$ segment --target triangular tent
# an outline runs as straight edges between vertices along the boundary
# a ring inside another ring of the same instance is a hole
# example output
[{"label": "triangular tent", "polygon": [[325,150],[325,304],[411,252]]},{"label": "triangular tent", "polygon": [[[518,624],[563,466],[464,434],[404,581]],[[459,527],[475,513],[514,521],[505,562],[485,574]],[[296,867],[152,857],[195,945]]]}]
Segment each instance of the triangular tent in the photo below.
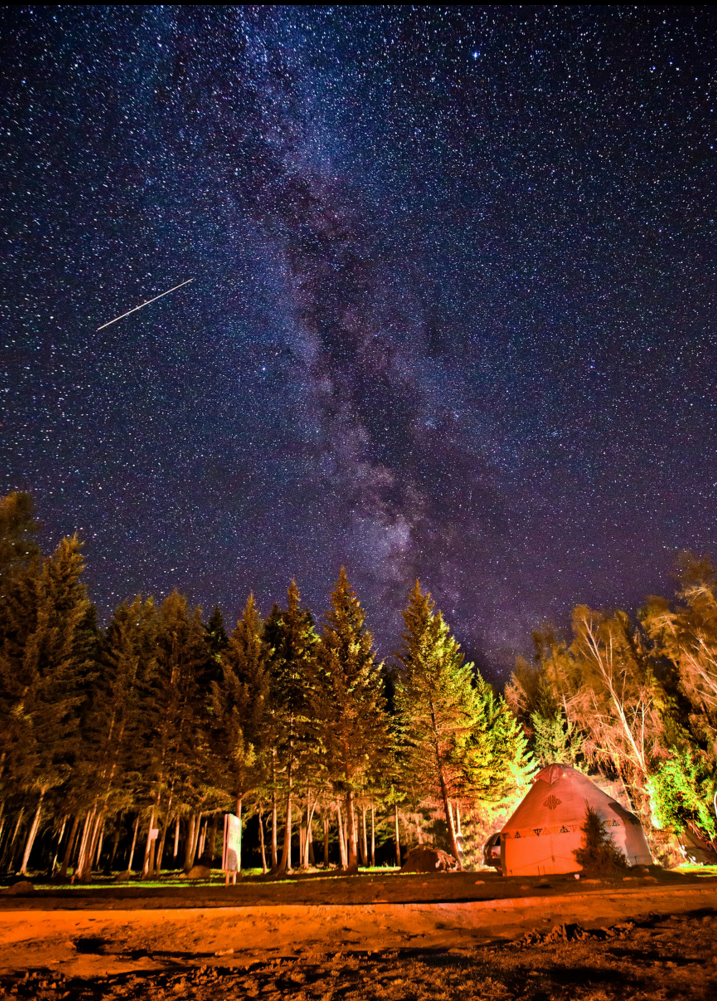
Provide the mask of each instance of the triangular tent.
[{"label": "triangular tent", "polygon": [[584,775],[569,766],[554,764],[545,768],[536,776],[530,789],[501,832],[501,851],[503,874],[508,875],[537,875],[575,872],[581,870],[572,852],[582,844],[581,825],[584,821],[587,804],[595,809],[619,849],[623,851],[630,865],[651,864],[652,859],[639,819],[602,791]]}]

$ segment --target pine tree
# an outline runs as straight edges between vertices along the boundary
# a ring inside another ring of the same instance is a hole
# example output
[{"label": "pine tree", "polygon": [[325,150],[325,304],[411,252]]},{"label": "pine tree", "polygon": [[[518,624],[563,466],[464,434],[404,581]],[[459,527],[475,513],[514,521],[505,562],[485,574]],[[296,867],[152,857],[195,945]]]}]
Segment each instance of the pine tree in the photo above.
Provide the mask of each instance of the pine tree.
[{"label": "pine tree", "polygon": [[[0,499],[0,603],[5,599],[6,589],[17,573],[25,570],[41,555],[34,538],[37,531],[37,525],[34,520],[33,502],[30,494],[23,492],[13,492]],[[4,621],[4,616],[0,616],[0,622]]]},{"label": "pine tree", "polygon": [[[84,841],[80,861],[80,875],[85,875],[91,870],[103,827],[123,812],[133,810],[143,784],[136,770],[135,749],[144,740],[146,727],[144,696],[156,671],[155,650],[157,615],[152,598],[145,601],[139,595],[130,603],[123,603],[115,610],[100,644],[97,677],[83,724],[83,750],[78,756],[78,774],[67,806],[76,818],[85,811]],[[69,857],[62,864],[63,876],[67,868]]]},{"label": "pine tree", "polygon": [[[268,649],[268,664],[270,676],[269,712],[267,718],[267,745],[271,748],[270,759],[267,763],[272,801],[272,869],[282,871],[291,869],[291,839],[293,807],[297,782],[305,778],[310,756],[307,723],[307,693],[317,638],[310,612],[301,606],[300,591],[293,580],[287,591],[287,608],[282,610],[275,605],[265,624],[265,639]],[[277,795],[281,789],[284,795],[285,825],[282,855],[278,859],[277,816]]]},{"label": "pine tree", "polygon": [[541,767],[554,763],[563,763],[573,766],[580,760],[583,739],[575,723],[568,719],[562,705],[552,707],[542,707],[531,714],[530,718],[533,734],[533,752]]},{"label": "pine tree", "polygon": [[151,872],[160,867],[167,831],[172,818],[184,810],[216,809],[222,799],[211,764],[207,741],[209,695],[201,690],[199,681],[208,657],[205,632],[199,608],[190,614],[185,598],[175,591],[164,600],[158,611],[155,653],[156,669],[145,696],[143,745],[137,752],[137,763],[147,785],[146,804],[150,831],[161,822],[161,836],[152,841],[148,835],[145,849],[144,872]]},{"label": "pine tree", "polygon": [[87,694],[96,633],[93,610],[80,579],[83,569],[80,540],[74,537],[62,541],[53,555],[45,560],[38,575],[28,577],[23,586],[27,603],[22,618],[22,629],[15,626],[11,640],[6,634],[0,654],[0,662],[5,720],[4,744],[10,778],[26,793],[36,797],[34,814],[26,841],[21,870],[26,870],[34,842],[40,827],[45,798],[48,792],[63,785],[71,773],[78,748],[80,708]]},{"label": "pine tree", "polygon": [[381,665],[377,662],[371,634],[365,627],[365,614],[342,568],[331,598],[331,608],[326,612],[324,629],[316,650],[311,693],[311,721],[326,773],[335,792],[343,797],[346,811],[348,871],[358,871],[358,833],[355,814],[355,797],[387,757],[388,737],[384,686]]},{"label": "pine tree", "polygon": [[237,816],[241,818],[243,800],[247,794],[258,787],[264,777],[266,729],[269,691],[269,677],[267,665],[267,649],[263,639],[263,623],[250,594],[242,617],[230,637],[221,655],[222,681],[213,683],[213,705],[216,719],[215,734],[218,739],[214,750],[220,754],[226,781],[233,797]]},{"label": "pine tree", "polygon": [[481,705],[473,685],[473,665],[467,663],[440,612],[434,614],[434,604],[429,594],[423,594],[417,581],[403,615],[406,627],[403,637],[403,646],[398,658],[403,669],[399,674],[396,685],[396,703],[399,731],[406,766],[414,775],[424,777],[426,792],[436,793],[442,802],[451,852],[460,863],[460,855],[450,798],[464,793],[489,769],[492,755],[490,743],[481,724]]},{"label": "pine tree", "polygon": [[627,869],[627,860],[623,852],[615,845],[611,834],[605,829],[605,825],[594,808],[587,804],[584,820],[580,828],[583,835],[581,847],[573,851],[577,864],[581,866],[586,874],[597,875],[611,875],[620,873]]}]

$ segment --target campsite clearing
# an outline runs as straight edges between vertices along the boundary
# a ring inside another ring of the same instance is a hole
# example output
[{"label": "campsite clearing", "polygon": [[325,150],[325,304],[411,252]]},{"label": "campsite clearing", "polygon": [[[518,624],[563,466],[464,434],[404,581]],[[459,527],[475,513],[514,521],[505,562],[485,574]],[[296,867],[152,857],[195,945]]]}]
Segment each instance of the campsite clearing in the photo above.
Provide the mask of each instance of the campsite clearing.
[{"label": "campsite clearing", "polygon": [[[343,877],[306,877],[280,882],[245,881],[234,887],[139,888],[118,885],[104,890],[36,891],[24,897],[0,896],[0,997],[75,998],[98,996],[115,999],[146,997],[233,998],[258,996],[399,998],[461,996],[496,999],[527,998],[705,998],[717,996],[717,966],[714,962],[717,903],[717,878],[654,871],[624,880],[504,879],[489,872]],[[576,992],[579,984],[597,985],[592,994]]]}]

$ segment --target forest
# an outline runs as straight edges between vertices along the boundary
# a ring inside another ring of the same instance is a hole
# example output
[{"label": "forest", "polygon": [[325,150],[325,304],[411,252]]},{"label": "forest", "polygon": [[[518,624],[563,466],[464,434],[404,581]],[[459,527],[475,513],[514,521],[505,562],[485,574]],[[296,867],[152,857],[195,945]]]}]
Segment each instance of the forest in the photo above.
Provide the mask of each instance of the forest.
[{"label": "forest", "polygon": [[218,608],[207,618],[175,590],[160,602],[141,594],[120,604],[102,628],[83,582],[82,541],[65,537],[49,556],[39,550],[31,495],[17,491],[0,500],[0,871],[86,881],[94,872],[156,875],[165,870],[188,871],[197,860],[218,863],[225,812],[240,816],[244,832],[241,864],[277,874],[318,866],[356,872],[360,865],[399,864],[407,848],[427,841],[446,848],[467,868],[481,864],[483,842],[513,811],[540,766],[560,761],[617,786],[644,824],[656,860],[676,861],[676,836],[686,830],[717,847],[714,804],[717,793],[717,574],[710,563],[685,554],[678,560],[674,598],[648,597],[636,615],[576,606],[569,635],[544,627],[535,632],[533,658],[519,659],[504,692],[498,692],[463,655],[450,627],[417,581],[408,597],[394,656],[380,662],[361,604],[342,568],[321,619],[304,606],[296,582],[289,583],[285,604],[262,616],[250,594],[239,621],[229,630]]}]

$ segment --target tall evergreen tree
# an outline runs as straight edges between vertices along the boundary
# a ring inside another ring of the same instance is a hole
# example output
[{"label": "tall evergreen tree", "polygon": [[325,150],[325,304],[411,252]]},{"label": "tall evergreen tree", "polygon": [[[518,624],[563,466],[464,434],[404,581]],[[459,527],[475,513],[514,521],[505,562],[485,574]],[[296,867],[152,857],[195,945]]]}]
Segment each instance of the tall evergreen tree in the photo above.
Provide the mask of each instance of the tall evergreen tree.
[{"label": "tall evergreen tree", "polygon": [[199,608],[190,614],[185,598],[175,591],[164,600],[158,611],[156,642],[156,669],[147,692],[145,706],[145,741],[140,760],[147,787],[149,830],[161,823],[161,835],[152,841],[148,833],[145,851],[144,871],[153,871],[161,865],[162,850],[170,821],[182,809],[216,808],[221,797],[210,764],[207,742],[207,701],[204,697],[198,682],[208,658],[205,632]]},{"label": "tall evergreen tree", "polygon": [[[268,649],[268,665],[270,677],[269,711],[267,718],[267,744],[271,749],[267,764],[272,800],[272,868],[284,871],[291,868],[291,844],[292,818],[296,784],[304,777],[309,755],[309,734],[307,728],[307,692],[317,638],[311,613],[301,605],[300,591],[293,579],[287,591],[287,608],[281,609],[275,605],[265,625],[265,639]],[[281,860],[277,852],[277,793],[283,789],[285,827]]]},{"label": "tall evergreen tree", "polygon": [[[25,570],[41,555],[35,540],[37,525],[34,519],[34,510],[31,494],[24,492],[13,492],[0,499],[0,603],[4,600],[7,588],[17,573]],[[0,616],[0,623],[4,620],[4,616]]]},{"label": "tall evergreen tree", "polygon": [[348,871],[358,871],[358,832],[354,807],[356,795],[384,760],[388,749],[388,736],[385,694],[381,665],[377,661],[371,634],[365,627],[365,613],[350,585],[343,567],[331,597],[331,608],[326,612],[324,629],[316,650],[311,697],[312,723],[325,768],[335,792],[344,798],[346,814]]},{"label": "tall evergreen tree", "polygon": [[62,541],[53,555],[45,560],[38,575],[28,579],[25,594],[28,603],[23,614],[24,623],[21,631],[16,630],[12,642],[6,637],[0,652],[0,673],[6,715],[4,741],[13,780],[25,793],[36,796],[33,818],[27,837],[21,868],[25,871],[40,824],[45,798],[48,792],[63,785],[70,774],[78,747],[78,729],[81,702],[86,698],[95,637],[94,612],[80,578],[83,570],[80,540],[75,537]]},{"label": "tall evergreen tree", "polygon": [[250,595],[242,616],[221,655],[222,681],[213,683],[213,702],[218,740],[215,747],[222,759],[221,767],[235,804],[236,815],[241,817],[244,797],[259,786],[264,775],[266,730],[269,690],[269,676],[267,666],[267,649],[263,639],[263,622]]},{"label": "tall evergreen tree", "polygon": [[403,615],[406,627],[403,636],[403,646],[397,657],[402,667],[397,678],[395,695],[400,739],[407,768],[414,774],[424,778],[426,789],[436,793],[442,802],[451,851],[460,863],[460,855],[453,815],[449,802],[452,796],[461,795],[482,769],[487,767],[491,754],[489,743],[481,724],[481,707],[473,686],[473,665],[467,663],[440,612],[434,613],[434,604],[429,594],[423,594],[417,581]]},{"label": "tall evergreen tree", "polygon": [[137,772],[136,747],[141,746],[146,734],[144,695],[156,671],[155,651],[157,616],[152,598],[145,601],[139,595],[130,603],[123,603],[115,610],[99,646],[97,675],[83,722],[82,750],[78,757],[77,773],[67,805],[76,818],[85,810],[85,825],[80,864],[80,875],[86,875],[91,868],[104,826],[120,813],[133,810],[142,789],[141,779]]}]

